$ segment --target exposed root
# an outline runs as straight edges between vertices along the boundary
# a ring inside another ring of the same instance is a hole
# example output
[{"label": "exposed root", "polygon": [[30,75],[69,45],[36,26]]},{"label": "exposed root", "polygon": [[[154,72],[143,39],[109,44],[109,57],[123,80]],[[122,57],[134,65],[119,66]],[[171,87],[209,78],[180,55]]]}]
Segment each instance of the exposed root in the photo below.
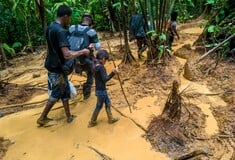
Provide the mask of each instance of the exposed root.
[{"label": "exposed root", "polygon": [[99,155],[101,155],[99,156],[103,159],[101,160],[112,160],[112,158],[111,158],[105,154],[103,153],[102,153],[95,148],[91,146],[89,146],[87,147],[94,151]]},{"label": "exposed root", "polygon": [[115,107],[114,106],[110,106],[122,116],[131,120],[135,125],[141,129],[146,133],[147,131],[144,127],[139,124],[133,119],[125,115]]},{"label": "exposed root", "polygon": [[174,160],[185,160],[190,159],[197,156],[202,155],[202,154],[207,156],[210,155],[209,150],[207,148],[203,148],[203,149],[193,151],[184,155],[177,158]]}]

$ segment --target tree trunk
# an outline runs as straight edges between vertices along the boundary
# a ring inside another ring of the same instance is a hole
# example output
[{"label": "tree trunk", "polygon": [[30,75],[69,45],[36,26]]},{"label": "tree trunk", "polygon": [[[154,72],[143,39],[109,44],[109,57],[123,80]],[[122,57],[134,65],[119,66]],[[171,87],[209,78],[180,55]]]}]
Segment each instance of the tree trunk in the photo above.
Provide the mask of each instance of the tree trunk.
[{"label": "tree trunk", "polygon": [[134,60],[135,62],[135,59],[131,52],[128,41],[127,30],[127,24],[126,17],[127,13],[125,11],[124,0],[121,0],[121,12],[123,15],[122,14],[123,22],[123,30],[124,38],[125,52],[122,60],[123,61],[121,62],[126,64],[127,63],[131,64]]},{"label": "tree trunk", "polygon": [[115,16],[114,13],[115,13],[112,6],[112,0],[108,0],[108,6],[109,16],[110,26],[111,34],[112,36],[114,32],[116,32],[114,25],[114,20]]},{"label": "tree trunk", "polygon": [[3,62],[7,62],[7,58],[4,50],[2,46],[2,42],[0,42],[0,51],[2,56]]},{"label": "tree trunk", "polygon": [[46,30],[46,22],[45,11],[44,4],[43,0],[35,0],[36,5],[39,12],[40,17],[41,21],[42,29],[45,36]]}]

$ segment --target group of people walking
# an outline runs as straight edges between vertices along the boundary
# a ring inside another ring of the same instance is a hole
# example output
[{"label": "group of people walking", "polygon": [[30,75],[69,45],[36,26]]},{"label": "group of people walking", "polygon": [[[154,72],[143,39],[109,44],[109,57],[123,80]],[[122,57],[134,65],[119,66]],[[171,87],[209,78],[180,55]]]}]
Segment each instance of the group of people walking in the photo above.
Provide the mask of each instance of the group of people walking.
[{"label": "group of people walking", "polygon": [[[92,17],[88,14],[84,14],[82,18],[82,23],[78,25],[74,25],[70,26],[69,30],[66,29],[70,24],[72,12],[71,8],[66,5],[60,5],[57,11],[57,17],[55,21],[50,24],[47,28],[46,33],[46,38],[48,46],[48,51],[47,56],[45,62],[45,67],[48,71],[48,87],[50,90],[50,94],[45,107],[37,121],[40,126],[43,126],[53,120],[47,117],[51,109],[58,100],[62,101],[68,123],[72,122],[76,116],[72,115],[69,108],[70,90],[69,84],[68,75],[64,73],[62,65],[69,59],[76,59],[76,64],[77,68],[74,70],[78,73],[80,73],[84,70],[87,74],[87,81],[83,85],[83,91],[84,99],[89,98],[91,93],[91,88],[93,81],[93,77],[95,77],[95,91],[97,98],[97,103],[88,126],[88,127],[92,127],[96,125],[96,121],[99,113],[104,103],[108,118],[108,123],[112,124],[118,121],[118,119],[113,117],[110,109],[111,104],[106,88],[106,82],[110,80],[114,75],[120,73],[117,67],[108,75],[104,66],[109,57],[108,51],[102,49],[98,39],[98,37],[94,29],[91,28],[92,22]],[[68,38],[75,29],[81,32],[85,30],[87,35],[89,38],[89,44],[83,48],[81,48],[78,50],[72,50]],[[90,55],[93,51],[94,47],[97,51],[96,56],[96,60],[91,59]]]},{"label": "group of people walking", "polygon": [[[46,34],[46,38],[48,47],[48,51],[45,62],[45,67],[48,71],[48,89],[51,91],[45,107],[37,121],[40,126],[44,126],[53,120],[47,117],[54,104],[59,100],[62,101],[68,123],[72,122],[76,116],[72,115],[70,112],[69,102],[70,96],[70,89],[68,76],[64,71],[63,66],[67,60],[76,60],[75,69],[75,73],[81,74],[84,70],[87,75],[87,79],[83,86],[83,93],[84,99],[88,99],[91,94],[91,87],[95,77],[95,93],[97,97],[97,102],[91,118],[88,124],[88,127],[92,127],[96,125],[96,121],[99,113],[104,103],[108,119],[108,123],[112,124],[118,121],[118,119],[113,117],[111,111],[111,104],[106,87],[106,82],[110,80],[114,75],[120,73],[117,67],[108,75],[104,66],[109,57],[109,53],[101,48],[96,31],[91,27],[93,23],[92,16],[89,14],[83,14],[81,24],[76,25],[72,25],[67,29],[70,24],[72,12],[71,8],[66,5],[60,5],[57,11],[57,19],[47,27]],[[138,53],[138,58],[142,57],[142,53],[147,47],[146,35],[144,27],[145,23],[141,15],[137,13],[130,18],[130,33],[134,39],[137,39]],[[176,20],[177,14],[173,14],[171,20],[168,21],[168,31],[170,35],[168,45],[170,49],[175,33],[179,39],[179,35],[176,31]],[[73,43],[70,37],[74,36],[74,32],[87,37]],[[97,52],[95,57],[93,52],[94,48]],[[80,42],[83,46],[76,47]]]}]

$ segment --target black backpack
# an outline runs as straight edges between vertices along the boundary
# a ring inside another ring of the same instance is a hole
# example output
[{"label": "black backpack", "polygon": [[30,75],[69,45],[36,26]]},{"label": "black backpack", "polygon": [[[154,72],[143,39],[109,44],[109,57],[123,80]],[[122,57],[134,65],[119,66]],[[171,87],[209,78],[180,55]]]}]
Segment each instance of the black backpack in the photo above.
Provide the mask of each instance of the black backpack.
[{"label": "black backpack", "polygon": [[70,45],[70,49],[73,51],[77,51],[88,47],[90,43],[89,39],[89,35],[88,37],[87,33],[90,29],[90,27],[88,26],[82,31],[78,31],[78,25],[75,25],[75,31],[72,32],[68,37],[68,41]]}]

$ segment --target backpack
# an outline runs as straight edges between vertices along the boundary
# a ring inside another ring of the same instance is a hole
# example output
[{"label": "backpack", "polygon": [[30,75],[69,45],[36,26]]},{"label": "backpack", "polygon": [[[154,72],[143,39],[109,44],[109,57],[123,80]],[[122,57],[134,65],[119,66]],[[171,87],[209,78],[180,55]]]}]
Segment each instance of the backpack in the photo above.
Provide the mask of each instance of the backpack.
[{"label": "backpack", "polygon": [[89,36],[87,35],[87,31],[91,29],[90,28],[89,26],[84,29],[83,31],[79,31],[78,29],[78,25],[75,25],[75,31],[72,32],[68,37],[68,41],[70,45],[70,49],[73,51],[77,51],[88,47],[90,43],[89,40]]}]

